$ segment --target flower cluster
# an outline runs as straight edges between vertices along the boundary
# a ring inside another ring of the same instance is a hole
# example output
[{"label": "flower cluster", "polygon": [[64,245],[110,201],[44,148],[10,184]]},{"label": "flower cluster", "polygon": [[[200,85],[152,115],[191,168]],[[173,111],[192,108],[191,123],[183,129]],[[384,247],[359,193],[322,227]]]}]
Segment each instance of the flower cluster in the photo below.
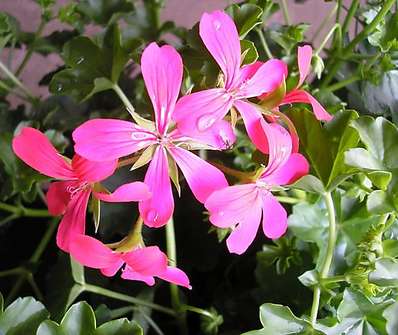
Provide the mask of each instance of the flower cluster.
[{"label": "flower cluster", "polygon": [[[287,213],[271,192],[279,187],[289,184],[308,173],[309,167],[307,161],[298,151],[298,137],[285,129],[280,118],[279,106],[298,102],[311,104],[316,117],[322,121],[332,118],[313,97],[301,87],[309,71],[312,54],[311,46],[299,47],[298,54],[299,80],[296,88],[287,93],[283,89],[288,73],[286,63],[277,59],[241,66],[241,53],[239,36],[233,20],[221,10],[203,14],[200,23],[200,37],[222,71],[222,84],[218,87],[192,93],[179,98],[183,74],[183,64],[180,54],[171,46],[152,43],[144,50],[141,60],[141,71],[154,112],[154,121],[137,118],[136,122],[112,119],[91,119],[73,131],[75,155],[71,160],[59,154],[44,134],[32,128],[24,128],[13,140],[13,151],[26,163],[44,175],[60,180],[52,182],[47,193],[48,211],[54,215],[63,215],[57,234],[57,245],[85,266],[100,269],[105,276],[113,276],[122,268],[122,278],[141,281],[153,286],[155,277],[189,288],[189,280],[183,271],[168,265],[167,257],[155,246],[146,247],[141,237],[141,225],[156,228],[166,225],[172,217],[174,209],[172,186],[173,177],[179,167],[196,199],[206,207],[210,215],[210,222],[218,227],[233,229],[226,243],[230,252],[240,254],[246,250],[255,238],[261,219],[265,236],[273,239],[282,236],[287,228]],[[240,113],[249,137],[258,150],[268,157],[268,163],[242,184],[229,186],[224,174],[216,167],[191,152],[199,149],[225,150],[235,143],[234,125],[224,118],[233,107]],[[128,250],[109,246],[85,234],[86,210],[91,196],[95,201],[118,202],[138,201],[140,217],[134,230],[139,237],[129,244]],[[100,184],[119,167],[118,160],[134,153],[137,166],[149,165],[143,182],[135,182],[122,185],[112,193]],[[275,92],[281,92],[283,96],[275,100]],[[268,112],[263,115],[265,104]]]}]

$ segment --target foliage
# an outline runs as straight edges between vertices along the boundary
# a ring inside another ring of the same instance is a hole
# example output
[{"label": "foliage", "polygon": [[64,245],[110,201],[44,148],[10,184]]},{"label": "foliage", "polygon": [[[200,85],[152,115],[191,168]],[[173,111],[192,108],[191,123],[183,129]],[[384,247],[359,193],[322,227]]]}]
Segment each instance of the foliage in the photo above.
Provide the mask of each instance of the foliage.
[{"label": "foliage", "polygon": [[[0,294],[0,333],[5,335],[128,334],[167,334],[188,333],[264,335],[269,334],[352,334],[393,335],[398,333],[398,127],[397,91],[398,87],[398,17],[395,0],[361,2],[354,0],[345,8],[342,1],[331,1],[336,10],[324,15],[330,29],[318,43],[311,40],[310,23],[291,23],[283,1],[249,0],[230,5],[225,11],[234,19],[240,37],[243,65],[278,57],[287,63],[289,75],[280,91],[291,92],[298,83],[297,48],[305,44],[315,44],[311,71],[317,76],[302,87],[314,95],[334,118],[329,122],[319,121],[307,103],[280,106],[281,123],[296,129],[300,142],[299,150],[310,162],[310,173],[291,185],[275,189],[275,194],[288,210],[288,233],[280,239],[268,241],[258,235],[250,250],[238,257],[227,253],[224,242],[232,230],[209,227],[202,207],[194,202],[184,179],[173,176],[181,196],[176,205],[175,216],[178,263],[191,277],[193,291],[179,290],[161,283],[151,287],[102,276],[96,271],[85,269],[56,248],[53,241],[59,218],[50,219],[45,197],[50,179],[34,171],[17,158],[11,148],[12,139],[25,125],[41,129],[62,155],[72,156],[71,131],[86,120],[96,117],[128,119],[127,109],[136,118],[149,115],[150,103],[138,66],[143,48],[151,42],[175,44],[183,59],[185,69],[181,95],[218,86],[222,80],[219,69],[200,38],[198,24],[188,29],[160,20],[165,1],[92,0],[72,1],[59,8],[50,0],[35,1],[41,13],[41,23],[35,33],[26,32],[12,15],[0,12],[0,184],[0,248],[2,256],[0,283],[5,299]],[[226,173],[231,184],[254,175],[268,160],[250,143],[237,112],[233,110],[225,119],[236,125],[237,142],[226,152],[200,152]],[[93,202],[89,205],[94,218],[89,220],[87,231],[123,248],[137,214],[135,205],[101,204]],[[34,54],[56,54],[64,61],[62,65],[43,74],[40,84],[49,88],[49,96],[36,96],[20,79]],[[126,180],[142,180],[142,167],[149,161],[144,157],[134,165],[135,171],[122,168],[103,185],[112,190]],[[161,231],[143,227],[144,243],[160,245],[162,250],[168,249]],[[13,69],[3,56],[5,47],[10,52],[25,50],[24,59]],[[69,28],[44,35],[44,27],[58,19]],[[285,23],[269,24],[270,18],[277,12],[285,13]],[[275,116],[264,102],[262,113],[269,122]],[[95,25],[97,32],[87,37],[86,28]],[[321,37],[322,27],[315,27],[317,37]],[[87,300],[95,309],[85,302],[74,302],[81,298]],[[16,298],[30,293],[37,297]],[[355,34],[349,33],[357,25]]]}]

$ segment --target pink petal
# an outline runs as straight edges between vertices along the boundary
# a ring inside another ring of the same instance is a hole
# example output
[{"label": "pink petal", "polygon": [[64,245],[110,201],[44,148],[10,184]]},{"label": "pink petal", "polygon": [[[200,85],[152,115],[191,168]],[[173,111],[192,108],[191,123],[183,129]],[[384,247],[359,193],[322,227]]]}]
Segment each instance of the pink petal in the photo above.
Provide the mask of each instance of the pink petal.
[{"label": "pink petal", "polygon": [[131,122],[113,119],[93,119],[84,123],[74,130],[72,135],[75,142],[75,152],[89,160],[96,161],[110,161],[133,153],[155,142],[156,140],[156,135],[149,131],[142,128]]},{"label": "pink petal", "polygon": [[190,141],[194,141],[195,143],[204,144],[218,150],[225,150],[230,148],[236,140],[236,136],[232,127],[231,123],[224,120],[219,120],[214,123],[208,130],[204,131],[200,131],[195,127],[190,127],[188,132],[190,136],[183,135],[178,127],[173,133],[172,136],[176,141],[180,140],[184,143],[184,140]]},{"label": "pink petal", "polygon": [[166,270],[167,264],[167,256],[156,246],[151,246],[137,249],[127,253],[123,255],[123,259],[126,263],[133,271],[142,275],[149,276],[153,276],[162,273]]},{"label": "pink petal", "polygon": [[248,80],[251,79],[258,70],[264,63],[265,62],[257,61],[251,64],[243,65],[240,69],[240,82],[243,82]]},{"label": "pink petal", "polygon": [[297,87],[300,87],[304,82],[310,70],[311,65],[312,53],[312,47],[309,45],[304,45],[306,46],[298,47],[298,64],[300,77],[299,80]]},{"label": "pink petal", "polygon": [[181,286],[191,289],[190,282],[188,276],[181,270],[175,267],[167,266],[167,269],[161,274],[157,275],[157,277],[164,280],[175,284]]},{"label": "pink petal", "polygon": [[231,227],[245,219],[252,209],[252,207],[258,200],[258,192],[256,184],[245,184],[243,185],[239,185],[231,186],[214,192],[206,199],[205,206],[210,214],[209,220],[214,225],[221,228]]},{"label": "pink petal", "polygon": [[164,134],[170,121],[171,115],[174,110],[175,104],[179,94],[182,78],[183,66],[181,57],[173,47],[167,45],[160,47],[155,43],[151,43],[143,52],[141,60],[141,69],[148,93],[153,105],[154,109],[157,128],[160,134]]},{"label": "pink petal", "polygon": [[101,269],[111,267],[119,263],[121,259],[120,254],[114,253],[110,248],[106,247],[103,243],[96,239],[92,237],[85,235],[75,235],[71,240],[69,246],[69,250],[72,257],[81,264],[88,267],[97,269]]},{"label": "pink petal", "polygon": [[269,157],[267,166],[265,171],[261,177],[264,178],[270,176],[282,166],[286,163],[289,158],[292,151],[292,139],[289,133],[285,128],[280,125],[276,123],[268,123],[262,119],[261,124],[268,141],[269,151]]},{"label": "pink petal", "polygon": [[255,203],[251,204],[250,207],[245,216],[240,222],[234,229],[230,235],[227,240],[227,245],[228,249],[231,253],[235,253],[239,255],[243,254],[248,248],[254,240],[256,236],[260,224],[261,218],[261,202],[259,198]]},{"label": "pink petal", "polygon": [[133,183],[128,183],[121,186],[117,188],[114,192],[110,194],[98,192],[93,192],[93,194],[96,198],[106,202],[127,202],[147,200],[151,197],[151,194],[148,187],[145,183],[141,182],[131,182]]},{"label": "pink petal", "polygon": [[263,229],[264,233],[268,238],[275,239],[280,237],[286,232],[287,228],[287,215],[286,211],[280,203],[276,199],[271,193],[267,193],[269,194],[263,196]]},{"label": "pink petal", "polygon": [[261,113],[255,106],[250,103],[241,100],[239,101],[235,101],[234,105],[238,110],[242,117],[249,137],[258,150],[264,153],[268,153],[268,142],[267,137],[261,124],[261,120],[263,117]]},{"label": "pink petal", "polygon": [[286,64],[282,61],[275,59],[271,59],[266,62],[260,67],[258,69],[251,78],[241,83],[239,87],[238,96],[242,98],[259,97],[265,93],[269,93],[278,88],[282,83],[285,78],[286,71]]},{"label": "pink petal", "polygon": [[155,284],[155,280],[153,276],[147,275],[143,275],[132,270],[130,267],[126,266],[122,273],[121,277],[124,279],[129,280],[141,281],[146,283],[147,285],[152,286]]},{"label": "pink petal", "polygon": [[177,164],[182,171],[186,179],[189,186],[197,200],[204,203],[210,194],[217,190],[227,187],[228,183],[223,173],[215,167],[187,150],[177,147],[171,147],[169,150]]},{"label": "pink petal", "polygon": [[15,154],[28,165],[39,172],[47,176],[59,179],[77,179],[71,167],[57,151],[45,135],[38,130],[30,127],[24,127],[21,131],[13,140],[12,147]]},{"label": "pink petal", "polygon": [[85,227],[86,213],[88,202],[90,196],[91,190],[84,190],[78,192],[73,196],[66,209],[64,217],[62,219],[58,228],[57,236],[56,238],[58,247],[65,252],[69,252],[69,246],[75,235],[84,235],[85,231]]},{"label": "pink petal", "polygon": [[123,260],[119,258],[119,259],[109,266],[104,268],[101,268],[101,273],[105,276],[109,277],[113,277],[120,269],[124,264],[124,262]]},{"label": "pink petal", "polygon": [[303,176],[309,174],[309,164],[305,157],[298,153],[293,153],[289,158],[286,163],[277,170],[272,173],[272,175],[265,177],[267,178],[263,178],[268,184],[275,185],[285,185],[290,184],[294,182]]},{"label": "pink petal", "polygon": [[46,195],[46,199],[48,210],[50,214],[56,216],[60,215],[64,213],[68,204],[71,199],[71,194],[68,188],[75,187],[79,185],[77,181],[63,181],[61,182],[52,182],[50,185]]},{"label": "pink petal", "polygon": [[118,161],[116,160],[97,162],[90,161],[82,157],[77,154],[75,154],[72,160],[72,167],[78,177],[80,181],[95,182],[101,181],[112,175],[115,171],[117,167]]},{"label": "pink petal", "polygon": [[174,202],[169,175],[167,154],[164,148],[159,146],[156,150],[145,176],[145,182],[149,187],[149,189],[152,194],[152,198],[139,203],[139,210],[145,224],[151,227],[160,227],[166,224],[172,216],[174,209]]},{"label": "pink petal", "polygon": [[281,104],[282,105],[286,104],[299,103],[306,103],[311,104],[315,115],[318,120],[326,121],[330,121],[333,118],[313,96],[307,92],[303,90],[294,90],[290,92],[284,97],[284,98]]},{"label": "pink petal", "polygon": [[225,88],[228,89],[234,86],[239,79],[239,70],[241,62],[241,52],[239,36],[234,22],[227,14],[218,10],[211,13],[204,13],[201,18],[199,29],[200,35],[205,45],[220,67],[225,76]]},{"label": "pink petal", "polygon": [[223,119],[232,106],[232,97],[226,93],[224,89],[210,89],[208,90],[200,91],[184,96],[178,100],[175,111],[173,114],[173,118],[177,123],[179,131],[185,135],[194,137],[197,132],[206,132],[217,122]]}]

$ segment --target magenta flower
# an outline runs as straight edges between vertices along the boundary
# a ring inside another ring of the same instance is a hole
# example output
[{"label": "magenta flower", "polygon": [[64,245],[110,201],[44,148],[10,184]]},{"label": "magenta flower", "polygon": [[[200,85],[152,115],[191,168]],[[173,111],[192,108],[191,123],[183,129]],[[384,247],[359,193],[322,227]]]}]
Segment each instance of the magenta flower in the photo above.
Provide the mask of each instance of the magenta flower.
[{"label": "magenta flower", "polygon": [[147,185],[141,182],[135,182],[121,186],[112,195],[93,191],[94,184],[112,175],[117,167],[117,160],[98,163],[89,161],[78,155],[74,156],[71,162],[57,152],[55,148],[44,134],[34,128],[26,127],[13,140],[12,146],[16,155],[27,164],[44,175],[61,180],[50,184],[46,197],[49,213],[55,216],[63,215],[57,234],[57,246],[68,253],[71,240],[75,234],[84,234],[85,228],[86,211],[91,192],[96,198],[110,202],[140,201],[148,199],[150,195]]},{"label": "magenta flower", "polygon": [[281,126],[275,123],[268,124],[262,119],[261,124],[268,139],[269,157],[268,164],[258,179],[254,180],[253,183],[231,186],[214,192],[206,201],[205,206],[210,214],[210,222],[219,228],[233,228],[232,232],[227,240],[228,249],[232,253],[241,254],[246,251],[255,238],[262,217],[263,232],[268,237],[273,239],[278,238],[284,234],[287,228],[287,213],[271,192],[273,188],[291,183],[309,172],[309,165],[305,158],[299,153],[292,153],[292,140],[288,132]]},{"label": "magenta flower", "polygon": [[273,59],[263,63],[259,62],[241,67],[241,52],[239,35],[232,19],[225,13],[221,11],[215,11],[211,13],[203,13],[200,23],[200,36],[208,50],[220,67],[224,75],[224,84],[223,88],[217,88],[201,91],[182,97],[177,104],[173,117],[181,131],[186,134],[199,134],[206,131],[225,116],[233,106],[241,113],[249,136],[255,145],[265,152],[264,143],[257,133],[261,131],[257,123],[258,119],[262,117],[261,113],[248,102],[246,98],[257,97],[265,93],[272,92],[282,84],[287,72],[286,64],[279,60]]},{"label": "magenta flower", "polygon": [[[309,93],[304,90],[300,89],[309,73],[311,65],[312,53],[312,49],[310,45],[306,45],[298,48],[298,57],[299,79],[297,86],[294,89],[287,93],[279,104],[279,106],[295,103],[302,103],[311,104],[315,115],[318,120],[329,121],[333,118],[314,97]],[[261,98],[265,98],[268,96],[266,95]]]},{"label": "magenta flower", "polygon": [[145,182],[149,187],[153,198],[140,202],[139,209],[145,224],[151,227],[159,227],[167,223],[172,215],[174,208],[174,204],[169,173],[169,164],[174,160],[184,175],[195,197],[203,203],[212,192],[228,185],[223,173],[213,166],[183,148],[193,149],[198,145],[211,145],[215,148],[220,146],[220,142],[234,142],[233,133],[229,131],[228,123],[222,120],[216,124],[214,129],[201,135],[199,139],[181,135],[177,129],[172,129],[171,120],[179,93],[182,79],[183,66],[181,57],[173,47],[169,46],[159,47],[156,43],[152,43],[144,50],[141,61],[141,69],[148,93],[153,105],[155,117],[155,124],[154,129],[147,129],[127,121],[108,119],[96,119],[88,121],[76,129],[73,133],[73,138],[75,142],[75,151],[82,156],[94,161],[104,161],[119,158],[133,153],[144,148],[151,147],[153,155],[145,177]]},{"label": "magenta flower", "polygon": [[167,265],[167,257],[159,248],[155,246],[139,248],[125,253],[115,252],[96,239],[86,235],[76,235],[70,244],[70,253],[74,259],[85,266],[101,270],[101,273],[106,276],[113,276],[124,266],[121,277],[125,279],[142,281],[151,286],[155,283],[154,277],[156,277],[190,289],[189,279],[185,273],[181,270]]}]

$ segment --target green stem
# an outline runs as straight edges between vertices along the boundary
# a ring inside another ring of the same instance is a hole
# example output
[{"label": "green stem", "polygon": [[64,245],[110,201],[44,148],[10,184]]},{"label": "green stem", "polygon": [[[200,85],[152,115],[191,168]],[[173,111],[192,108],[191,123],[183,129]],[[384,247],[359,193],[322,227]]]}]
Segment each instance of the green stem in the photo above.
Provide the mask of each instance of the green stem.
[{"label": "green stem", "polygon": [[358,75],[354,75],[344,80],[336,82],[336,83],[329,86],[325,89],[331,92],[333,92],[340,89],[345,87],[348,86],[348,85],[360,80],[362,76]]},{"label": "green stem", "polygon": [[6,91],[15,95],[21,99],[24,100],[29,101],[25,96],[14,90],[13,89],[13,88],[9,86],[4,82],[0,80],[0,88],[4,89]]},{"label": "green stem", "polygon": [[56,230],[58,226],[58,218],[55,218],[51,220],[50,221],[47,228],[40,242],[30,259],[30,261],[35,263],[38,262],[45,250],[52,237]]},{"label": "green stem", "polygon": [[20,207],[15,206],[0,202],[0,210],[3,210],[8,212],[13,213],[19,217],[51,217],[51,216],[48,211],[49,210],[32,209],[28,208]]},{"label": "green stem", "polygon": [[[327,248],[325,258],[319,272],[321,281],[327,278],[329,272],[333,257],[335,247],[336,239],[336,216],[335,209],[331,193],[327,191],[324,195],[325,204],[327,209],[329,225],[328,240]],[[316,324],[319,307],[321,291],[321,288],[318,284],[314,289],[312,306],[310,318],[312,326]]]},{"label": "green stem", "polygon": [[359,5],[359,0],[353,0],[346,16],[343,23],[342,28],[342,33],[343,37],[347,32],[351,23],[352,19],[354,16],[356,12]]},{"label": "green stem", "polygon": [[343,282],[347,280],[346,276],[344,275],[337,275],[339,276],[334,276],[326,278],[321,279],[322,284],[326,284],[333,283]]},{"label": "green stem", "polygon": [[335,14],[338,8],[338,3],[336,3],[336,4],[333,8],[322,21],[313,36],[312,41],[313,42],[315,41],[321,32],[329,23]]},{"label": "green stem", "polygon": [[19,87],[32,102],[34,102],[38,100],[33,94],[17,77],[6,67],[4,63],[0,61],[0,69],[5,75],[9,77],[14,84]]},{"label": "green stem", "polygon": [[32,55],[34,50],[34,46],[37,40],[41,35],[46,25],[47,21],[42,19],[34,35],[33,40],[30,45],[21,63],[17,69],[15,73],[16,76],[19,76],[26,65],[30,59]]},{"label": "green stem", "polygon": [[333,25],[333,26],[324,38],[320,45],[316,50],[314,53],[315,55],[319,55],[320,53],[323,49],[336,30],[340,28],[340,24],[338,23],[337,23]]},{"label": "green stem", "polygon": [[120,293],[116,292],[94,285],[88,284],[84,284],[83,287],[85,291],[89,292],[108,297],[114,299],[127,302],[132,304],[145,306],[157,311],[173,316],[177,316],[174,310],[154,303],[153,303],[137,298],[133,297]]},{"label": "green stem", "polygon": [[0,277],[13,276],[11,275],[19,274],[17,275],[22,274],[26,272],[26,271],[27,270],[22,267],[18,267],[16,268],[15,268],[3,271],[0,272]]},{"label": "green stem", "polygon": [[287,4],[286,0],[280,0],[280,2],[284,18],[285,24],[287,25],[291,25],[291,21],[290,18]]},{"label": "green stem", "polygon": [[149,121],[145,119],[135,112],[135,109],[131,103],[118,84],[114,84],[112,88],[119,97],[125,106],[127,110],[137,124],[149,123],[147,122]]},{"label": "green stem", "polygon": [[[383,6],[378,13],[371,22],[367,25],[365,27],[346,47],[341,50],[340,54],[343,55],[350,54],[355,48],[358,43],[359,43],[377,28],[377,25],[382,21],[384,17],[388,12],[394,4],[395,0],[386,0],[383,5]],[[325,88],[333,79],[339,69],[341,63],[341,59],[339,56],[336,61],[332,63],[331,67],[320,88]]]},{"label": "green stem", "polygon": [[[182,305],[180,300],[179,289],[177,285],[170,283],[170,287],[171,303],[176,314],[181,334],[188,334],[185,311]],[[167,253],[169,260],[169,265],[175,267],[177,266],[177,255],[175,235],[174,221],[172,217],[166,225],[166,241]]]},{"label": "green stem", "polygon": [[0,227],[8,223],[9,222],[10,222],[19,217],[19,215],[15,214],[10,214],[10,215],[1,220],[0,221]]},{"label": "green stem", "polygon": [[273,56],[270,50],[263,33],[262,28],[257,28],[256,31],[259,37],[263,48],[268,58],[271,59],[273,58]]},{"label": "green stem", "polygon": [[184,310],[192,312],[197,314],[202,315],[211,319],[213,319],[213,314],[208,311],[194,306],[186,305],[182,305],[182,307]]}]

